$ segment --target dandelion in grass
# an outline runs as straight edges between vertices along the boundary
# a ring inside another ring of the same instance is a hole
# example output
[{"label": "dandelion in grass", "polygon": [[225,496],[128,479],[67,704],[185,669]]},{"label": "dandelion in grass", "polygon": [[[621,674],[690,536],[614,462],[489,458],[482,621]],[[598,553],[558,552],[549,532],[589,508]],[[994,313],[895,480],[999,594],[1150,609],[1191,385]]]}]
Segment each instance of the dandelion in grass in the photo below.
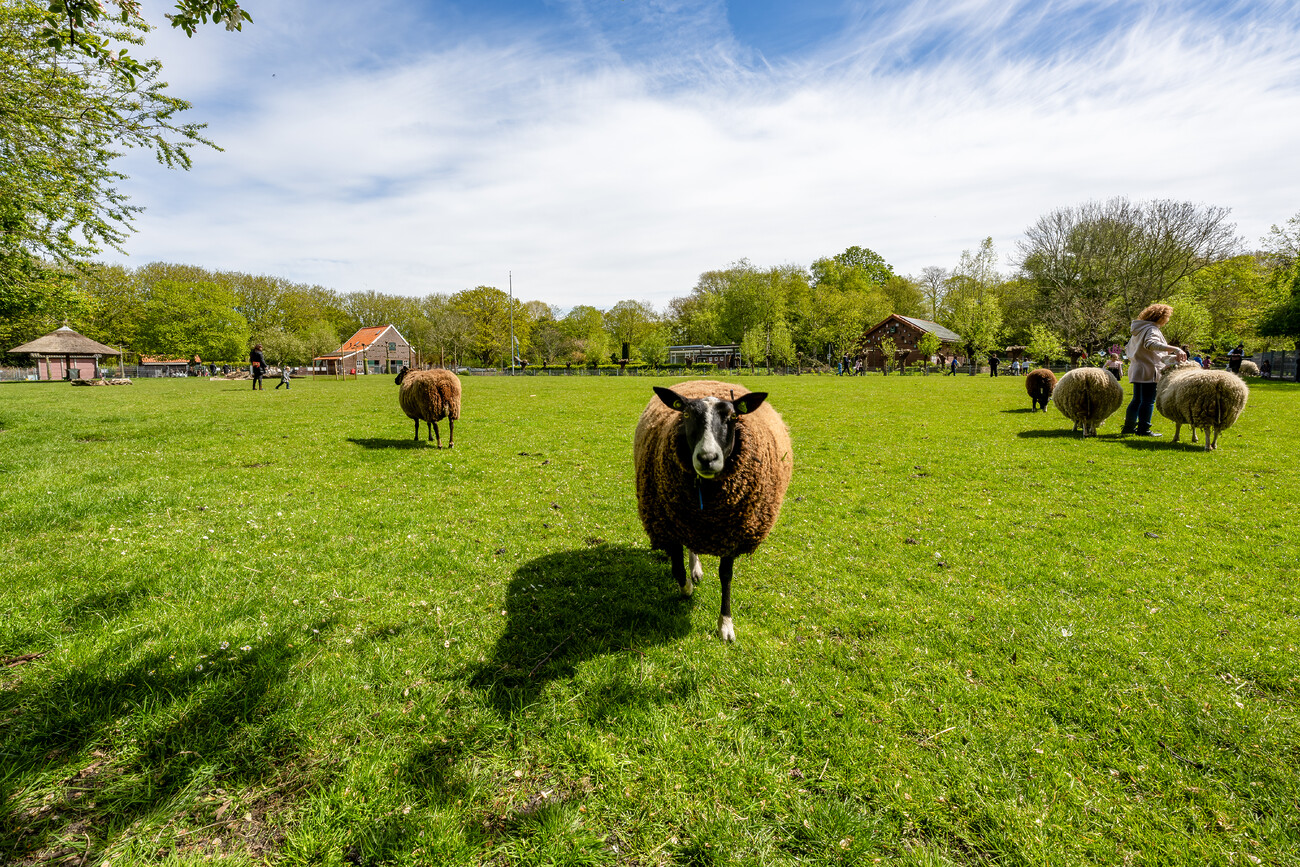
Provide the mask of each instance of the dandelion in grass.
[{"label": "dandelion in grass", "polygon": [[229,645],[229,643],[224,641],[220,643],[220,650],[224,650],[228,649]]},{"label": "dandelion in grass", "polygon": [[245,645],[240,648],[240,650],[244,652],[248,652],[252,650],[252,649],[251,645]]}]

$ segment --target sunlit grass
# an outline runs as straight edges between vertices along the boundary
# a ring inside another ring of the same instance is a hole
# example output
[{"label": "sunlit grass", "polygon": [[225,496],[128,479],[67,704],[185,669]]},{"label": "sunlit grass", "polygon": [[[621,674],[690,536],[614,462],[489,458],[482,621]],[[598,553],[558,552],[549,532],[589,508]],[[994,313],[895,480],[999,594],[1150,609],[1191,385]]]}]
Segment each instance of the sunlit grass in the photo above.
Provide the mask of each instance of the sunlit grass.
[{"label": "sunlit grass", "polygon": [[716,640],[716,560],[692,603],[679,600],[665,560],[648,550],[635,511],[630,442],[651,378],[466,378],[455,451],[413,442],[390,379],[297,381],[288,393],[221,381],[162,380],[97,390],[31,383],[0,387],[1,659],[40,655],[0,669],[1,860],[142,863],[170,860],[350,864],[1090,863],[1278,864],[1300,861],[1295,501],[1300,389],[1253,380],[1250,407],[1214,451],[1116,437],[1113,418],[1096,440],[1077,440],[1057,412],[1031,414],[1021,381],[1010,377],[738,377],[770,398],[791,427],[797,464],[782,518],[758,554],[736,563],[734,647]]}]

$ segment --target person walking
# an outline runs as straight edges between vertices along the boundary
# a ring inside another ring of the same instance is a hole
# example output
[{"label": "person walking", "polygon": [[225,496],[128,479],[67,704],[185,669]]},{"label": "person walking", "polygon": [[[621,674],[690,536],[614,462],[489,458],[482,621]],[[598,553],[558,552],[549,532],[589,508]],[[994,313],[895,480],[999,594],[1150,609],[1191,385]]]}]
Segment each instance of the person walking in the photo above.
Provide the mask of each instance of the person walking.
[{"label": "person walking", "polygon": [[253,378],[252,388],[255,390],[264,390],[263,379],[266,364],[261,343],[254,346],[250,353],[249,359]]},{"label": "person walking", "polygon": [[1126,410],[1125,421],[1120,433],[1149,437],[1160,437],[1160,433],[1151,430],[1151,421],[1154,409],[1157,382],[1167,353],[1174,353],[1179,361],[1185,360],[1188,355],[1180,348],[1169,344],[1160,329],[1168,323],[1173,311],[1171,306],[1163,304],[1152,304],[1141,311],[1137,319],[1131,321],[1131,337],[1125,350],[1130,360],[1128,377],[1133,389],[1133,396]]},{"label": "person walking", "polygon": [[290,368],[286,365],[281,365],[280,381],[275,388],[276,391],[283,385],[287,391],[290,386]]},{"label": "person walking", "polygon": [[950,361],[950,371],[949,375],[956,376],[958,368],[958,357],[954,354]]}]

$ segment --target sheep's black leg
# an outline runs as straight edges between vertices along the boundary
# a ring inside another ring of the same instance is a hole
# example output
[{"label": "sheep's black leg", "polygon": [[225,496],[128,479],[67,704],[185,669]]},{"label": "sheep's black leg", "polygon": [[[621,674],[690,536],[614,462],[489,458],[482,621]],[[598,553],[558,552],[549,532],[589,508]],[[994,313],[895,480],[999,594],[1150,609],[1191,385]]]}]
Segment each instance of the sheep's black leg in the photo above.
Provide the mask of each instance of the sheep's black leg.
[{"label": "sheep's black leg", "polygon": [[448,448],[450,449],[454,447],[454,420],[449,417],[448,419],[449,431],[449,439]]},{"label": "sheep's black leg", "polygon": [[419,425],[420,421],[417,417],[415,420],[415,426],[414,441],[418,443],[419,439]]},{"label": "sheep's black leg", "polygon": [[730,609],[730,591],[734,560],[734,556],[723,556],[720,561],[719,572],[721,584],[721,604],[718,625],[719,636],[725,641],[734,642],[735,636]]},{"label": "sheep's black leg", "polygon": [[672,543],[667,549],[667,553],[669,558],[673,577],[683,590],[683,595],[690,595],[685,590],[687,581],[683,558],[683,546],[679,543]]},{"label": "sheep's black leg", "polygon": [[432,435],[429,440],[433,441],[436,437],[436,444],[438,448],[441,448],[440,433],[436,422],[430,422],[429,425],[431,429]]}]

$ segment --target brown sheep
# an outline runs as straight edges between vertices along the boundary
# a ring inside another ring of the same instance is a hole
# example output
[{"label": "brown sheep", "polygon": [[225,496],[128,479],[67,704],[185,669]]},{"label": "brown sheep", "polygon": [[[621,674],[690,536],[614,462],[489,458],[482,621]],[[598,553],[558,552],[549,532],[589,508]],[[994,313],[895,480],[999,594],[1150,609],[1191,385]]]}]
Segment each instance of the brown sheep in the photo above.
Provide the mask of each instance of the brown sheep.
[{"label": "brown sheep", "polygon": [[1031,412],[1036,412],[1040,405],[1044,412],[1051,397],[1057,382],[1057,378],[1051,370],[1044,368],[1039,368],[1027,373],[1025,380],[1026,389],[1032,401]]},{"label": "brown sheep", "polygon": [[419,425],[422,420],[426,422],[429,432],[428,440],[437,442],[437,447],[441,449],[440,434],[436,423],[444,418],[448,418],[449,434],[448,448],[454,448],[454,421],[459,418],[461,405],[461,384],[459,379],[451,370],[439,369],[420,371],[403,368],[394,381],[399,385],[399,404],[407,416],[415,421],[415,440],[419,441]]},{"label": "brown sheep", "polygon": [[[751,393],[741,386],[707,380],[681,383],[671,389],[659,387],[642,414],[635,433],[634,454],[639,515],[653,548],[667,552],[683,595],[689,596],[702,576],[699,554],[719,556],[722,597],[718,626],[719,635],[728,642],[736,639],[730,611],[730,587],[735,556],[752,553],[771,531],[777,519],[792,472],[793,457],[787,428],[778,413],[766,401],[766,393]],[[690,551],[690,574],[683,565],[683,549]]]}]

